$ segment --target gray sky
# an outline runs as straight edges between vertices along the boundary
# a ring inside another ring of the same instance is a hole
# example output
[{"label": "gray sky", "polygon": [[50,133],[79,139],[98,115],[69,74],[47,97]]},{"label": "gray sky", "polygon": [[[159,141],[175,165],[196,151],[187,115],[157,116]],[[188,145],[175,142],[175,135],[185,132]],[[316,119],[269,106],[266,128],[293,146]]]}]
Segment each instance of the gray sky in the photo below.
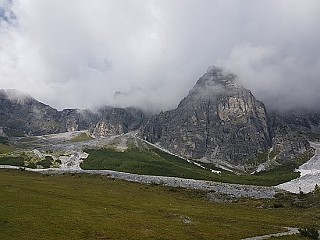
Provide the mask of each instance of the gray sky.
[{"label": "gray sky", "polygon": [[182,0],[44,0],[0,0],[0,88],[13,88],[23,91],[56,108],[85,108],[98,105],[140,106],[144,108],[161,109],[165,110],[175,108],[201,75],[205,73],[209,65],[217,65],[235,72],[246,87],[252,90],[256,97],[266,102],[283,108],[295,106],[318,106],[320,102],[320,4],[319,0]]}]

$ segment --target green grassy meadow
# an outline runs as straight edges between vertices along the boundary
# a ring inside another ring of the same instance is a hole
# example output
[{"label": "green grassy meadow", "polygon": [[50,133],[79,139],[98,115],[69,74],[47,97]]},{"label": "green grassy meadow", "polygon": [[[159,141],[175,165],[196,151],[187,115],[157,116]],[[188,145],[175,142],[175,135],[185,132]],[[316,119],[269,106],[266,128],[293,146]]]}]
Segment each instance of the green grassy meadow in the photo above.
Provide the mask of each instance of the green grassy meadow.
[{"label": "green grassy meadow", "polygon": [[12,147],[11,147],[8,145],[1,143],[0,144],[0,154],[7,153],[12,151]]},{"label": "green grassy meadow", "polygon": [[320,228],[320,211],[319,204],[306,207],[285,206],[281,208],[274,208],[268,203],[261,200],[243,200],[237,203],[214,203],[207,200],[204,192],[153,185],[146,185],[110,179],[104,176],[71,174],[50,176],[16,170],[0,170],[0,239],[143,239],[238,239],[282,231],[282,227],[290,226],[295,227],[305,227],[310,226]]},{"label": "green grassy meadow", "polygon": [[[278,166],[271,170],[253,174],[242,172],[238,174],[219,169],[215,165],[211,164],[199,163],[208,168],[204,169],[175,156],[169,154],[160,150],[133,137],[125,138],[118,137],[102,148],[88,149],[83,150],[90,156],[81,163],[81,168],[87,170],[112,170],[147,175],[170,176],[174,177],[198,179],[205,180],[229,183],[266,186],[274,186],[291,180],[299,177],[299,173],[293,171],[295,169],[308,160],[315,154],[313,148],[307,152],[300,158],[285,164]],[[58,165],[51,159],[47,159],[36,161],[34,154],[22,154],[17,151],[10,154],[14,149],[5,138],[0,139],[0,164],[34,168],[40,167],[45,168]],[[31,149],[48,145],[48,142],[39,142],[39,137],[26,137],[18,140],[17,146],[14,145],[18,150]],[[86,133],[82,133],[69,140],[75,144],[78,142],[91,140],[91,137]],[[252,162],[260,162],[267,157],[264,153]],[[125,140],[127,149],[119,148],[118,145],[121,145],[122,140]],[[208,169],[220,170],[221,174],[213,173]]]},{"label": "green grassy meadow", "polygon": [[[277,167],[269,171],[263,172],[256,174],[244,174],[238,175],[230,172],[224,171],[219,174],[213,173],[209,170],[201,168],[182,159],[171,155],[153,147],[147,146],[149,147],[137,148],[130,148],[123,152],[111,148],[103,149],[89,149],[85,150],[90,156],[81,163],[81,168],[91,170],[103,170],[103,169],[149,175],[170,176],[205,180],[232,183],[267,186],[273,186],[293,179],[299,177],[299,173],[294,172],[294,169],[310,158],[313,154],[313,152],[308,153],[303,157],[294,162]],[[215,167],[207,164],[206,167],[215,169]]]},{"label": "green grassy meadow", "polygon": [[0,154],[12,152],[10,151],[13,151],[13,148],[9,145],[8,140],[7,138],[3,137],[0,136]]}]

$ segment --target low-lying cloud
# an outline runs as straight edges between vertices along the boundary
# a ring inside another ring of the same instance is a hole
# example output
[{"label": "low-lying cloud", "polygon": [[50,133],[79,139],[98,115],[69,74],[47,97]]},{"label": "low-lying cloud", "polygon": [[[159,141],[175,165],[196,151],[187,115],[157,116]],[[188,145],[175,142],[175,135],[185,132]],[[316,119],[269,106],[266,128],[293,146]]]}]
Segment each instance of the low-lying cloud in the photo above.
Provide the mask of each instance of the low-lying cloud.
[{"label": "low-lying cloud", "polygon": [[317,92],[320,88],[320,33],[318,27],[320,20],[320,2],[316,0],[303,1],[281,0],[262,1],[240,0],[227,1],[211,0],[198,1],[194,0],[138,0],[93,0],[89,1],[69,0],[36,0],[32,1],[14,0],[0,0],[0,88],[14,88],[28,93],[38,99],[57,108],[85,108],[99,105],[136,106],[155,111],[174,108],[206,70],[209,65],[217,65],[231,70],[237,74],[245,86],[252,90],[256,96],[270,105],[286,109],[292,107],[317,107],[320,97]]},{"label": "low-lying cloud", "polygon": [[238,46],[233,49],[228,59],[223,60],[219,63],[236,73],[243,84],[247,87],[269,107],[284,110],[295,108],[319,109],[320,71],[320,58],[315,58],[315,56],[305,55],[285,54],[283,50],[274,46],[262,46],[256,47],[249,44],[244,46]]}]

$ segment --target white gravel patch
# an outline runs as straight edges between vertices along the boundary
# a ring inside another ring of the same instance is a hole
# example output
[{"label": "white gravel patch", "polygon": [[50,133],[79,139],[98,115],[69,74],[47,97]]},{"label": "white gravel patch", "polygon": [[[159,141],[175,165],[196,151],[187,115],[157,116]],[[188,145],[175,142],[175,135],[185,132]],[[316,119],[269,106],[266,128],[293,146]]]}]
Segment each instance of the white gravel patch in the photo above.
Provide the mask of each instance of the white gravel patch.
[{"label": "white gravel patch", "polygon": [[60,156],[59,159],[61,162],[60,169],[65,170],[81,170],[80,163],[90,155],[84,152],[75,152],[71,154],[69,155],[71,156]]}]

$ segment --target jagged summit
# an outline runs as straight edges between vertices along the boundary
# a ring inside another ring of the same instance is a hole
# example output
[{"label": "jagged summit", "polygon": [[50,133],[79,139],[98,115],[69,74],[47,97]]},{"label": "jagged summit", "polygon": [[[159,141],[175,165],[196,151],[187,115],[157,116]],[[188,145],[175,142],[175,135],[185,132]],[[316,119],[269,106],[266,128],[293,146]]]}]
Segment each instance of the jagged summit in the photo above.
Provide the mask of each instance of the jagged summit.
[{"label": "jagged summit", "polygon": [[189,105],[199,101],[206,101],[210,100],[212,102],[216,101],[223,96],[229,95],[242,95],[247,93],[250,94],[250,91],[242,87],[239,83],[236,75],[225,70],[219,67],[211,66],[203,76],[199,78],[199,79],[194,86],[189,92],[188,96],[187,96],[180,102],[179,107],[181,107],[185,105]]},{"label": "jagged summit", "polygon": [[210,66],[205,74],[197,81],[196,86],[209,87],[215,86],[232,87],[239,87],[240,85],[238,84],[237,77],[235,74],[227,72],[227,71],[221,68],[214,66]]}]

